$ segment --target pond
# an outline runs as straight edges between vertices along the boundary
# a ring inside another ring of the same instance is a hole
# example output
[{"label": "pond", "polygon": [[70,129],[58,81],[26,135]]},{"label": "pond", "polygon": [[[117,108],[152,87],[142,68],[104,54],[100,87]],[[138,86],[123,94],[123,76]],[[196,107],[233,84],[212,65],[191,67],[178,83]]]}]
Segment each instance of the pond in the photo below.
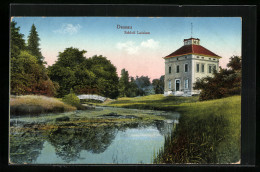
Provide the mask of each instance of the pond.
[{"label": "pond", "polygon": [[[102,107],[91,111],[79,111],[60,114],[55,114],[41,115],[37,117],[15,117],[10,119],[10,163],[15,164],[151,164],[155,155],[164,144],[164,137],[172,132],[172,131],[178,123],[179,114],[175,112],[170,112],[146,110],[129,109],[119,108]],[[112,118],[120,118],[120,115],[111,115],[108,117],[100,118],[100,114],[126,114],[150,115],[165,117],[160,120],[150,120],[145,122],[140,120],[125,121],[118,123],[99,122],[105,120],[112,120]],[[84,122],[84,125],[73,123],[63,123],[57,127],[49,128],[45,126],[52,126],[58,122],[55,119],[66,116],[72,120],[81,119],[85,116],[89,116],[91,114],[96,117],[99,121],[95,123],[92,121]],[[40,126],[45,129],[40,129]]]}]

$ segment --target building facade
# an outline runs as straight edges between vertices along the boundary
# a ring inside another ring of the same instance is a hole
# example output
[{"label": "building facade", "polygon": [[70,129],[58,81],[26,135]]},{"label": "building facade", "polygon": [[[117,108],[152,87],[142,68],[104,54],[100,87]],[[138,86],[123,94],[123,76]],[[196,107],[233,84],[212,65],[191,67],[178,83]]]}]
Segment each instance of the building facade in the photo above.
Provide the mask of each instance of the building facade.
[{"label": "building facade", "polygon": [[165,78],[164,95],[189,96],[200,93],[200,90],[194,90],[193,87],[196,80],[208,76],[213,76],[214,70],[219,71],[219,60],[221,57],[200,45],[200,39],[196,38],[190,38],[188,39],[184,39],[184,45],[180,48],[169,55],[163,58],[165,59]]}]

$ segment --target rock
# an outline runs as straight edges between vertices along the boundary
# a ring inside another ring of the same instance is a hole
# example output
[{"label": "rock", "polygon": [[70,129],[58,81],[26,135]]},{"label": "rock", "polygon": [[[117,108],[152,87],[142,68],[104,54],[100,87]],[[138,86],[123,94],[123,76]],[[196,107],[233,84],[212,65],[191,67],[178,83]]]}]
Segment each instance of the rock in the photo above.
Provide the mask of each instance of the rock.
[{"label": "rock", "polygon": [[60,117],[55,119],[56,122],[65,121],[69,121],[71,119],[69,117],[65,116],[64,117]]},{"label": "rock", "polygon": [[101,115],[104,116],[115,117],[119,117],[123,115],[118,115],[117,113],[111,112],[112,113]]},{"label": "rock", "polygon": [[132,115],[128,115],[123,118],[126,118],[132,119],[135,118],[139,118],[139,117]]},{"label": "rock", "polygon": [[102,115],[104,117],[108,117],[121,118],[125,118],[129,119],[138,118],[137,116],[131,115],[127,115],[123,116],[125,115],[120,115],[116,113],[112,112],[111,113]]}]

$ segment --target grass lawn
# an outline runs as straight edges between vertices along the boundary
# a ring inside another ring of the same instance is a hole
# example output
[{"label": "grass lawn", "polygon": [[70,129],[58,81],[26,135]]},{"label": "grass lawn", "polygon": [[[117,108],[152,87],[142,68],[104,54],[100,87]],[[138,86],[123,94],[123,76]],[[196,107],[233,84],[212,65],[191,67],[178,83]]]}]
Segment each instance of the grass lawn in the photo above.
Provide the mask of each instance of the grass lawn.
[{"label": "grass lawn", "polygon": [[185,103],[190,103],[197,102],[199,98],[198,96],[188,97],[182,97],[168,96],[166,97],[160,94],[156,94],[158,95],[152,95],[140,97],[130,98],[125,97],[123,98],[118,98],[117,100],[113,101],[109,101],[102,104],[100,105],[105,106],[121,107],[128,108],[144,109],[159,110],[175,110],[180,104]]},{"label": "grass lawn", "polygon": [[241,125],[241,96],[234,96],[220,99],[205,101],[198,101],[198,97],[165,97],[162,95],[153,95],[149,96],[132,98],[121,98],[115,101],[105,103],[106,106],[124,107],[128,108],[151,109],[166,110],[177,111],[181,113],[180,123],[170,137],[166,138],[165,146],[156,154],[154,161],[156,163],[225,163],[237,163],[241,158],[240,153]]}]

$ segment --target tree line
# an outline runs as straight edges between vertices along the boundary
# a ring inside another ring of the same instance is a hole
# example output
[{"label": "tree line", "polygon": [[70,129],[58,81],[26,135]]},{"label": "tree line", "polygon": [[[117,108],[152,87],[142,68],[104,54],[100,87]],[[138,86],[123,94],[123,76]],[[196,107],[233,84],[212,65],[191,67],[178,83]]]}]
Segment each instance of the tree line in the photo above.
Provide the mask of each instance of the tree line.
[{"label": "tree line", "polygon": [[132,97],[153,94],[163,94],[164,76],[159,79],[154,79],[151,84],[149,76],[143,76],[134,78],[129,76],[128,72],[124,68],[121,72],[121,77],[118,77],[115,66],[105,57],[101,55],[95,55],[89,58],[84,57],[84,55],[87,51],[72,47],[66,48],[63,52],[59,52],[57,61],[51,66],[45,67],[46,63],[39,47],[39,43],[40,39],[34,23],[32,26],[26,43],[23,34],[20,33],[20,27],[17,27],[17,22],[11,21],[11,94],[16,95],[34,94],[61,97],[68,95],[72,89],[75,94],[98,94],[110,98],[125,97],[123,96]]},{"label": "tree line", "polygon": [[11,90],[11,94],[17,95],[32,94],[41,94],[50,96],[54,96],[56,91],[58,88],[58,84],[51,81],[50,77],[48,76],[47,71],[44,65],[45,63],[39,47],[39,37],[34,24],[32,26],[28,37],[27,44],[24,39],[23,40],[24,35],[20,33],[20,27],[17,27],[15,22],[11,22],[10,30],[11,32],[10,46],[11,52],[11,86],[10,84]]},{"label": "tree line", "polygon": [[119,88],[120,96],[123,97],[129,97],[144,96],[152,94],[163,94],[164,90],[164,75],[163,75],[158,79],[153,79],[151,84],[150,79],[148,76],[142,76],[140,77],[136,76],[135,78],[130,76],[129,77],[128,71],[127,71],[124,69],[121,70],[121,76],[119,80]]},{"label": "tree line", "polygon": [[[151,83],[149,76],[131,77],[126,69],[121,69],[121,76],[118,77],[115,66],[105,57],[101,55],[95,55],[89,58],[84,57],[84,55],[87,51],[72,47],[66,48],[63,52],[59,52],[57,61],[51,66],[45,67],[46,63],[39,47],[39,43],[40,39],[34,23],[32,26],[26,43],[23,34],[20,33],[20,27],[16,27],[17,23],[12,21],[10,26],[11,32],[10,46],[11,50],[11,95],[20,95],[33,94],[60,97],[67,95],[73,90],[73,93],[80,94],[96,94],[114,99],[118,97],[130,97],[143,96],[151,94],[163,94],[164,90],[164,75],[157,79],[153,79]],[[196,89],[201,90],[200,100],[206,100],[220,98],[240,94],[241,90],[241,72],[242,68],[241,57],[237,56],[232,56],[227,66],[227,70],[220,67],[219,73],[215,71],[213,77],[207,77],[200,79],[195,83],[193,88]]]}]

